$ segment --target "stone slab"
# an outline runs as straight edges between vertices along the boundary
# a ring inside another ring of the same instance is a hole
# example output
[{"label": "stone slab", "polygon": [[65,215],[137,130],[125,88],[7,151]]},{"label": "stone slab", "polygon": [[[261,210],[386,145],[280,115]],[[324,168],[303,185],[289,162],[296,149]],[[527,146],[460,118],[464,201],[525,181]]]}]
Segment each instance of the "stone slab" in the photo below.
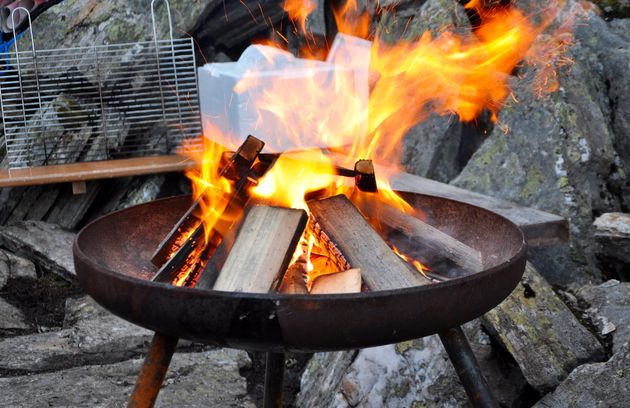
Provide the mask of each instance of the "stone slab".
[{"label": "stone slab", "polygon": [[565,381],[556,388],[554,392],[547,395],[534,406],[534,408],[562,408],[585,407],[630,407],[630,348],[627,342],[623,347],[605,363],[586,364],[575,369]]},{"label": "stone slab", "polygon": [[[8,407],[34,408],[45,407],[80,407],[109,408],[126,406],[127,400],[133,388],[142,360],[136,359],[108,365],[99,365],[80,367],[54,372],[23,376],[0,378],[1,406]],[[253,408],[254,406],[247,394],[245,379],[240,375],[239,370],[249,365],[250,361],[245,352],[225,349],[220,349],[197,353],[175,353],[164,384],[157,399],[155,407],[242,407]]]},{"label": "stone slab", "polygon": [[494,309],[484,315],[482,320],[484,326],[507,350],[516,360],[529,384],[540,392],[548,392],[564,380],[575,367],[588,362],[599,361],[604,358],[604,349],[595,336],[582,325],[555,293],[549,284],[531,264],[527,263],[526,270],[520,283],[508,298]]},{"label": "stone slab", "polygon": [[76,235],[63,229],[57,225],[39,221],[22,221],[9,226],[0,227],[0,245],[17,254],[24,256],[45,270],[54,273],[71,282],[76,281],[72,252],[72,244]]}]

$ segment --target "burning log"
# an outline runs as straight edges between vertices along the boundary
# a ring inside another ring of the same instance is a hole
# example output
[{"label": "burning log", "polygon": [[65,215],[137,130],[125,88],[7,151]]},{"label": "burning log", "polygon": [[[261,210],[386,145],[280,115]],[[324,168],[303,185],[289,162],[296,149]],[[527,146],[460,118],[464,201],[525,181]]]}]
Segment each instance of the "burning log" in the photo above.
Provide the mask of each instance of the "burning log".
[{"label": "burning log", "polygon": [[315,279],[309,292],[307,285],[306,278],[307,271],[305,257],[303,255],[289,267],[282,281],[279,292],[286,294],[328,294],[357,293],[361,292],[361,286],[362,282],[360,269],[356,268],[350,269],[343,271],[321,275]]},{"label": "burning log", "polygon": [[392,251],[383,239],[372,228],[361,214],[345,196],[339,195],[327,199],[312,201],[308,203],[312,214],[332,241],[336,243],[347,260],[353,267],[361,269],[364,282],[370,290],[381,290],[396,289],[426,284],[430,282],[419,273],[411,269],[409,265],[396,255]]},{"label": "burning log", "polygon": [[[250,135],[234,153],[231,158],[222,168],[220,175],[237,182],[232,196],[234,197],[241,194],[246,189],[248,174],[260,152],[264,146],[264,142]],[[200,207],[203,193],[191,206],[160,244],[152,256],[151,260],[154,265],[159,266],[163,265],[169,260],[168,257],[177,246],[176,241],[186,232],[194,229],[193,236],[201,237],[203,230],[203,225],[201,221],[195,214],[201,211]],[[187,245],[191,240],[187,240],[185,244],[180,247],[180,249]]]},{"label": "burning log", "polygon": [[306,281],[307,269],[307,262],[306,255],[302,254],[287,270],[279,288],[279,293],[290,294],[307,294],[309,293]]},{"label": "burning log", "polygon": [[447,234],[415,217],[386,204],[372,200],[362,200],[360,207],[361,212],[365,215],[372,225],[378,224],[385,225],[403,234],[423,249],[429,264],[435,264],[441,258],[445,257],[470,272],[480,272],[483,268],[481,253]]},{"label": "burning log", "polygon": [[319,276],[314,282],[311,289],[311,294],[329,294],[352,293],[356,293],[361,292],[361,285],[362,281],[361,276],[361,270],[357,268],[353,268],[345,271]]},{"label": "burning log", "polygon": [[274,288],[278,285],[289,265],[291,258],[304,231],[308,218],[305,211],[278,207],[262,206],[252,206],[245,217],[232,248],[214,285],[215,290],[265,293]]},{"label": "burning log", "polygon": [[195,287],[203,289],[211,289],[214,285],[219,275],[219,273],[225,262],[235,240],[236,234],[239,230],[239,226],[235,224],[223,238],[218,246],[206,264],[197,281]]}]

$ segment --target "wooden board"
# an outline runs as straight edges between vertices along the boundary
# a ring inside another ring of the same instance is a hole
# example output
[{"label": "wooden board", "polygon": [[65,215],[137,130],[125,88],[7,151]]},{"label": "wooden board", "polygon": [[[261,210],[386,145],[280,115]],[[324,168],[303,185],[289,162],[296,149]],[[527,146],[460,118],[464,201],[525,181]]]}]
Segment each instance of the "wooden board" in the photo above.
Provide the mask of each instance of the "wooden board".
[{"label": "wooden board", "polygon": [[253,206],[248,211],[234,243],[214,285],[214,290],[265,293],[276,286],[274,282],[279,282],[287,268],[308,220],[307,212],[300,210],[267,206]]},{"label": "wooden board", "polygon": [[459,241],[445,233],[415,217],[405,213],[397,209],[386,204],[366,201],[361,205],[361,209],[368,218],[372,219],[377,223],[381,223],[402,233],[410,239],[421,248],[430,250],[437,256],[445,257],[470,272],[479,272],[483,270],[482,257],[480,252]]},{"label": "wooden board", "polygon": [[66,164],[14,169],[0,169],[0,187],[8,187],[49,184],[82,181],[109,178],[172,172],[180,172],[195,166],[194,162],[184,157],[175,155],[166,156],[150,156],[137,158]]},{"label": "wooden board", "polygon": [[[554,214],[528,207],[523,206],[501,199],[470,191],[447,184],[397,170],[390,166],[375,162],[376,176],[387,177],[393,189],[405,192],[424,194],[447,198],[477,206],[499,214],[510,220],[521,228],[529,246],[544,246],[560,244],[568,242],[569,236],[569,224],[566,219]],[[350,163],[354,160],[341,153],[329,151],[329,155],[336,164]]]},{"label": "wooden board", "polygon": [[[450,185],[407,173],[394,171],[386,166],[376,165],[377,174],[395,174],[389,179],[393,188],[401,191],[439,196],[471,204],[497,213],[509,219],[522,229],[529,246],[541,246],[559,244],[567,242],[569,237],[568,221],[562,217],[546,212],[512,203],[508,201],[473,192]],[[94,162],[15,169],[0,169],[0,187],[9,187],[48,184],[128,176],[182,171],[195,166],[194,162],[181,156],[169,155]],[[348,161],[347,157],[340,155],[336,162]]]},{"label": "wooden board", "polygon": [[363,280],[370,290],[380,290],[397,289],[431,283],[416,271],[394,253],[382,238],[373,229],[349,200],[343,194],[324,199],[311,201],[308,204],[312,214],[325,232],[337,246],[352,267],[361,269]]},{"label": "wooden board", "polygon": [[569,238],[568,221],[559,216],[532,208],[522,206],[500,199],[473,192],[450,185],[407,173],[398,173],[390,178],[390,182],[393,189],[401,191],[431,195],[448,198],[481,207],[503,216],[513,222],[521,228],[529,246],[541,246],[558,244],[567,242]]}]

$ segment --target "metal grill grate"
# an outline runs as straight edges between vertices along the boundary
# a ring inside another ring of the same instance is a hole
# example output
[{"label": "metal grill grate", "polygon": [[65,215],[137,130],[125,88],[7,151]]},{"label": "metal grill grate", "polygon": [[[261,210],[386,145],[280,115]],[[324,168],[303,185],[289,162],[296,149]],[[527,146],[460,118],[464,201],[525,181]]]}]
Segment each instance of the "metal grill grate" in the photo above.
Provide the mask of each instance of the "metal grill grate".
[{"label": "metal grill grate", "polygon": [[173,39],[170,10],[166,1],[170,33],[169,40],[157,40],[153,0],[151,4],[154,41],[72,48],[35,50],[29,18],[32,51],[19,51],[16,39],[15,49],[0,61],[0,107],[4,123],[5,145],[9,167],[14,168],[170,153],[185,138],[197,137],[201,132],[198,104],[197,83],[193,42],[191,38]]}]

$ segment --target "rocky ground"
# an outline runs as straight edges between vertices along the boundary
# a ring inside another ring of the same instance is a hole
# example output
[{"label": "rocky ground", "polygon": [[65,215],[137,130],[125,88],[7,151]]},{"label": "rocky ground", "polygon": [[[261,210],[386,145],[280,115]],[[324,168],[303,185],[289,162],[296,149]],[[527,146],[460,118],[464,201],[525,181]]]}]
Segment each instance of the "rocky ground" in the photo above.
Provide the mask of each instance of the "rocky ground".
[{"label": "rocky ground", "polygon": [[[568,53],[573,63],[559,74],[560,90],[541,98],[526,89],[533,67],[522,66],[514,80],[514,100],[500,114],[497,127],[482,118],[475,124],[461,124],[456,117],[431,117],[411,130],[406,139],[403,163],[410,172],[561,215],[570,219],[572,241],[566,246],[532,249],[524,279],[503,304],[464,328],[483,371],[503,407],[630,407],[630,185],[627,178],[630,170],[630,14],[627,1],[596,1],[603,14],[581,2],[568,0],[565,12],[579,15],[574,42]],[[155,175],[91,182],[85,195],[73,195],[68,185],[3,189],[0,193],[0,396],[0,407],[123,407],[152,334],[108,313],[86,296],[77,284],[70,250],[76,231],[92,219],[111,211],[158,198],[190,192],[188,184],[181,175]],[[359,351],[289,356],[286,388],[288,405],[304,407],[469,407],[469,402],[437,336]],[[221,349],[180,341],[157,406],[259,406],[262,394],[262,356],[241,351]],[[66,0],[35,20],[36,40],[41,48],[150,38],[144,4],[118,1]],[[170,0],[177,32],[192,32],[207,59],[233,59],[252,38],[265,32],[243,7],[224,8],[219,0],[189,2]],[[396,0],[396,12],[382,12],[372,24],[390,42],[448,25],[458,30],[471,30],[464,10],[455,2],[443,0]],[[276,2],[260,2],[271,22],[281,21]],[[515,3],[530,8],[536,1],[519,0]],[[224,15],[230,14],[230,25],[221,22]],[[63,16],[71,16],[71,31]]]}]

